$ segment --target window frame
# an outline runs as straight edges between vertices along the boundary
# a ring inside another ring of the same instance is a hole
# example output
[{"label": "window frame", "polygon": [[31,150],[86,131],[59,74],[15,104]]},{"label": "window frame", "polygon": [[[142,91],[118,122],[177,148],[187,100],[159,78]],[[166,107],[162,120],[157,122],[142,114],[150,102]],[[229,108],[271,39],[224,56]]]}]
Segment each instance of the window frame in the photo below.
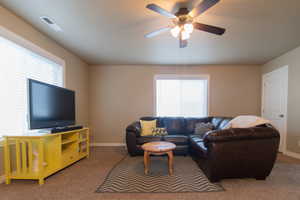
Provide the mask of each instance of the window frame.
[{"label": "window frame", "polygon": [[153,109],[154,116],[158,117],[157,112],[157,80],[199,80],[206,80],[207,82],[207,100],[206,98],[207,106],[207,116],[210,116],[210,75],[208,74],[155,74],[153,80],[153,88],[154,90]]},{"label": "window frame", "polygon": [[[63,87],[66,87],[66,64],[65,60],[59,57],[40,47],[32,42],[13,32],[4,27],[5,26],[0,25],[0,37],[2,37],[34,53],[38,55],[54,62],[62,67],[63,79]],[[4,139],[3,136],[0,136],[0,147],[3,140]]]},{"label": "window frame", "polygon": [[42,48],[30,41],[11,31],[0,25],[0,37],[2,37],[16,44],[21,46],[26,49],[38,55],[54,62],[61,66],[62,66],[63,76],[63,87],[66,87],[66,64],[65,60],[57,56]]}]

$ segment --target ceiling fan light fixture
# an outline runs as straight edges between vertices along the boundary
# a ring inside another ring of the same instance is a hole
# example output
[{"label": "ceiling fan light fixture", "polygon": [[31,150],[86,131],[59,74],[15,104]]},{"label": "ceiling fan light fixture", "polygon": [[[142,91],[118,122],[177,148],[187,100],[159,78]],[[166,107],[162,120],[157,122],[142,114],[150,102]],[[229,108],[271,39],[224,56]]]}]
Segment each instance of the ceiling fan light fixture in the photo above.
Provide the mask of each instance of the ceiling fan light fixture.
[{"label": "ceiling fan light fixture", "polygon": [[171,33],[173,37],[177,38],[178,37],[181,30],[182,29],[178,26],[176,26],[170,30]]},{"label": "ceiling fan light fixture", "polygon": [[160,34],[169,30],[171,35],[179,40],[179,48],[183,48],[187,47],[188,41],[187,41],[190,37],[194,30],[198,30],[217,35],[222,35],[225,33],[226,29],[210,25],[200,23],[195,21],[196,17],[202,14],[222,0],[202,0],[199,4],[190,11],[188,8],[184,7],[179,8],[177,12],[174,14],[168,11],[153,3],[147,5],[146,8],[159,14],[167,17],[172,19],[173,25],[151,32],[145,35],[146,38],[150,38]]},{"label": "ceiling fan light fixture", "polygon": [[190,33],[186,32],[188,31],[182,30],[181,34],[181,38],[182,40],[186,40],[190,38]]},{"label": "ceiling fan light fixture", "polygon": [[183,27],[184,31],[185,31],[190,34],[193,32],[194,28],[193,24],[189,23],[186,24],[185,23]]}]

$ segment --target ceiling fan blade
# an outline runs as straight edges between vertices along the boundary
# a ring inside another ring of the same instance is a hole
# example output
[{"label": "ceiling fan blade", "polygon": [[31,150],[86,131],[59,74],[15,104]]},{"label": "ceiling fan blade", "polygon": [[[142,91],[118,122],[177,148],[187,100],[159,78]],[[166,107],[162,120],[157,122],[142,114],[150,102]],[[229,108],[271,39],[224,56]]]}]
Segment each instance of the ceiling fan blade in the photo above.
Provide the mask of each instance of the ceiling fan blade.
[{"label": "ceiling fan blade", "polygon": [[169,18],[176,18],[176,16],[168,11],[162,8],[155,4],[149,4],[145,7],[153,11],[165,16]]},{"label": "ceiling fan blade", "polygon": [[189,14],[191,17],[195,17],[203,13],[211,7],[218,3],[221,0],[203,0],[199,5],[192,10]]},{"label": "ceiling fan blade", "polygon": [[170,27],[166,27],[159,29],[149,33],[144,36],[147,38],[151,38],[163,33],[170,30],[172,28]]},{"label": "ceiling fan blade", "polygon": [[204,24],[200,23],[196,23],[198,22],[194,23],[193,24],[195,29],[196,29],[207,32],[212,33],[218,35],[223,35],[225,33],[226,29],[214,26]]}]

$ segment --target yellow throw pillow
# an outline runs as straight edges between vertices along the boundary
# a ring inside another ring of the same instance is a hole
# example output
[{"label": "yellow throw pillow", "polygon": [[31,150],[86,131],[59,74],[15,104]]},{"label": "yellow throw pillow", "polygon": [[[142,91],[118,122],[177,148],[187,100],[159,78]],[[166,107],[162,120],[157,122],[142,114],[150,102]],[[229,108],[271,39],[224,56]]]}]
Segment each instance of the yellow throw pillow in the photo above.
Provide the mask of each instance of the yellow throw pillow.
[{"label": "yellow throw pillow", "polygon": [[140,120],[141,127],[142,131],[141,132],[141,136],[152,136],[153,134],[152,132],[153,128],[156,128],[156,122],[157,120],[146,121],[144,120]]}]

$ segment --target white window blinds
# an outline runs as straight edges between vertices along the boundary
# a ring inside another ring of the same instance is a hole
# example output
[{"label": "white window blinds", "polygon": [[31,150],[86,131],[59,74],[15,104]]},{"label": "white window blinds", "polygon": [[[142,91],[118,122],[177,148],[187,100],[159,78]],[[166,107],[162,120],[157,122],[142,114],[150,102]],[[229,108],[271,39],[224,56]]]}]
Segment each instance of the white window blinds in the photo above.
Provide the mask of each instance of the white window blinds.
[{"label": "white window blinds", "polygon": [[195,117],[203,117],[208,115],[208,105],[207,101],[208,97],[208,80],[204,78],[186,77],[184,78],[156,78],[156,112],[157,116],[172,116]]},{"label": "white window blinds", "polygon": [[27,120],[28,107],[27,96],[27,79],[29,78],[63,87],[63,67],[50,60],[36,54],[4,38],[0,37],[0,113],[0,137],[4,135],[21,135],[28,131]]}]

